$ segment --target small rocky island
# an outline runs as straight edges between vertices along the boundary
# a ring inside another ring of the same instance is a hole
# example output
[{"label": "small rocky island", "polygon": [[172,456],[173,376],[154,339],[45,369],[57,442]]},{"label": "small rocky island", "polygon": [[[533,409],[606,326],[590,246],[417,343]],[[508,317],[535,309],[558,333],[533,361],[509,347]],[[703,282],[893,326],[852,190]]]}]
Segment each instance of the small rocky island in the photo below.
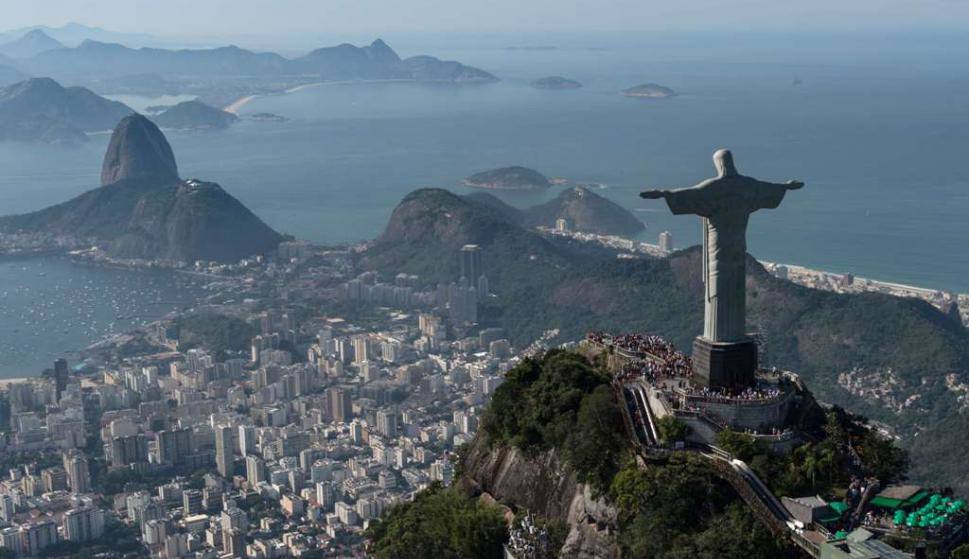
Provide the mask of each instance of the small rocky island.
[{"label": "small rocky island", "polygon": [[667,87],[653,83],[647,83],[626,89],[621,92],[625,97],[640,98],[647,98],[656,99],[672,97],[676,95],[675,91]]},{"label": "small rocky island", "polygon": [[223,129],[227,128],[239,119],[236,115],[210,106],[196,100],[191,100],[180,103],[171,107],[151,119],[161,128],[186,130]]},{"label": "small rocky island", "polygon": [[462,184],[469,187],[496,190],[534,190],[545,189],[551,187],[551,181],[536,170],[520,166],[511,166],[477,173],[465,179]]},{"label": "small rocky island", "polygon": [[556,90],[577,89],[582,87],[581,83],[577,81],[560,76],[549,76],[534,80],[530,85],[534,88],[548,90]]}]

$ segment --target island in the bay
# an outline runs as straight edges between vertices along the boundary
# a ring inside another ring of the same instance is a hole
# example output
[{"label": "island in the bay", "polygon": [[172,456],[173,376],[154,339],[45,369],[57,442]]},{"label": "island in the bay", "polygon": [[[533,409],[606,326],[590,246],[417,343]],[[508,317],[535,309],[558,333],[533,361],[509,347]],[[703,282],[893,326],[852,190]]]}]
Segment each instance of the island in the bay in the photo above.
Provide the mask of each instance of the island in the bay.
[{"label": "island in the bay", "polygon": [[620,93],[624,96],[634,98],[648,98],[655,99],[672,97],[676,95],[675,91],[668,87],[653,83],[647,83],[625,89]]},{"label": "island in the bay", "polygon": [[548,76],[531,81],[531,86],[538,89],[553,90],[578,89],[582,87],[581,83],[575,80],[559,76]]},{"label": "island in the bay", "polygon": [[469,187],[496,190],[537,190],[549,188],[552,183],[548,178],[536,170],[521,166],[510,166],[477,173],[463,180],[462,184]]},{"label": "island in the bay", "polygon": [[239,117],[234,114],[205,104],[196,100],[189,100],[168,108],[156,116],[152,117],[153,122],[163,128],[186,130],[224,129],[238,121]]}]

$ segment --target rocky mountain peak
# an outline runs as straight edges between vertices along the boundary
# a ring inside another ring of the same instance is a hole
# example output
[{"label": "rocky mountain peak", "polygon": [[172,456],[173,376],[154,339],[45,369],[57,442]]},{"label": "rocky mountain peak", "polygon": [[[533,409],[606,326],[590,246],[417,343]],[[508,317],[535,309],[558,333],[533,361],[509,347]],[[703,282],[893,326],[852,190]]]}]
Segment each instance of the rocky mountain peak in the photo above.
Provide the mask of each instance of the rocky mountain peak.
[{"label": "rocky mountain peak", "polygon": [[166,138],[156,125],[140,114],[133,114],[121,120],[115,128],[103,162],[101,180],[102,186],[132,179],[149,181],[160,184],[177,181],[178,177],[177,166],[173,152]]},{"label": "rocky mountain peak", "polygon": [[366,50],[368,57],[376,62],[383,64],[392,65],[399,63],[401,59],[394,50],[381,39],[377,38]]}]

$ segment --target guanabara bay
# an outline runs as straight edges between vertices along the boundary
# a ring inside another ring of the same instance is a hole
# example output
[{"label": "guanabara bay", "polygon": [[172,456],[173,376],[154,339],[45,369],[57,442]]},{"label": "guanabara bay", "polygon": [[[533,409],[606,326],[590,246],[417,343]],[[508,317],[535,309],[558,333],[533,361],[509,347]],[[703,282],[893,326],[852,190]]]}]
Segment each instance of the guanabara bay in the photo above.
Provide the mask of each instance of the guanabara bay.
[{"label": "guanabara bay", "polygon": [[0,21],[0,559],[969,559],[969,233],[967,184],[969,4],[878,0],[713,4],[610,0],[451,2],[67,1],[5,0]]}]

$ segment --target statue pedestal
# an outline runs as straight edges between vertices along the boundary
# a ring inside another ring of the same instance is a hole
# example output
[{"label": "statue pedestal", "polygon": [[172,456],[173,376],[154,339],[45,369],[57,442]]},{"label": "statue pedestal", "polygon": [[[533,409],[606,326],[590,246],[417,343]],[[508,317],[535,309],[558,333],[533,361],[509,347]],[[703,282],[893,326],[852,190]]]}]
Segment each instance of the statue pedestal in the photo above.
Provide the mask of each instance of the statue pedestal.
[{"label": "statue pedestal", "polygon": [[758,366],[758,353],[756,343],[752,340],[747,340],[736,342],[713,342],[699,337],[694,340],[692,357],[697,384],[713,388],[727,388],[734,389],[747,387],[752,385],[754,381],[754,376]]}]

